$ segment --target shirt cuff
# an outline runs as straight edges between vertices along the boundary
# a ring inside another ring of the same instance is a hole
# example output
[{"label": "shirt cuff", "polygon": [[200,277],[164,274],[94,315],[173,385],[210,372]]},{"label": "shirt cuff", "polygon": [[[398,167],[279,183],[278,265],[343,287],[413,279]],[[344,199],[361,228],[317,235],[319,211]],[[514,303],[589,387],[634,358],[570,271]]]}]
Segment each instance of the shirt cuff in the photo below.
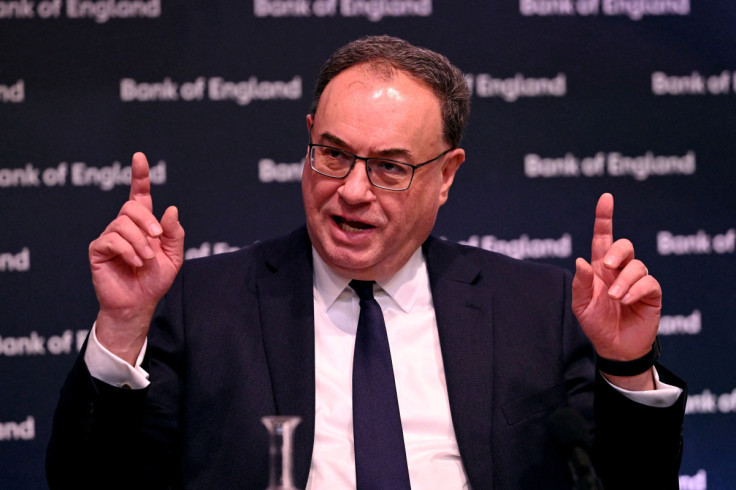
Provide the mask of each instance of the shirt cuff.
[{"label": "shirt cuff", "polygon": [[149,375],[141,366],[146,351],[147,343],[147,338],[136,360],[136,365],[132,366],[115,355],[103,346],[96,337],[96,323],[91,330],[84,357],[85,362],[92,377],[113,386],[132,389],[144,389],[150,384]]},{"label": "shirt cuff", "polygon": [[655,366],[654,373],[655,390],[639,391],[631,391],[615,386],[606,379],[607,383],[624,396],[635,402],[652,407],[664,408],[673,406],[683,391],[681,388],[661,382]]}]

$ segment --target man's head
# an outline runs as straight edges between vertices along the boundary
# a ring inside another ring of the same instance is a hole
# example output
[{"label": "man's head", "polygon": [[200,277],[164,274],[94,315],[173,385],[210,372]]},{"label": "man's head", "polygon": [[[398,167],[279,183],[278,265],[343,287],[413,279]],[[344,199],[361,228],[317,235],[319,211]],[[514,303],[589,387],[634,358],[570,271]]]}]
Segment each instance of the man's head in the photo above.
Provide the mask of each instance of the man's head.
[{"label": "man's head", "polygon": [[442,130],[451,147],[459,147],[464,127],[470,111],[470,93],[461,71],[451,63],[445,56],[425,48],[415,46],[402,39],[388,36],[371,36],[359,39],[348,44],[339,49],[324,63],[317,79],[310,113],[314,116],[324,89],[333,78],[346,69],[359,64],[369,64],[375,72],[389,74],[395,71],[402,71],[423,82],[432,89],[440,102],[442,117]]},{"label": "man's head", "polygon": [[[331,267],[346,277],[367,280],[379,280],[394,274],[423,242],[432,230],[439,207],[445,202],[456,171],[464,159],[464,150],[457,148],[468,111],[468,91],[462,76],[444,57],[393,38],[379,37],[361,39],[339,50],[325,65],[317,83],[313,110],[306,118],[312,144],[329,146],[362,157],[380,157],[416,166],[440,155],[436,160],[416,169],[409,189],[399,191],[382,189],[370,184],[365,160],[357,159],[346,178],[334,178],[318,173],[310,167],[310,153],[303,173],[302,186],[309,235],[320,257]],[[378,179],[374,169],[374,182]]]}]

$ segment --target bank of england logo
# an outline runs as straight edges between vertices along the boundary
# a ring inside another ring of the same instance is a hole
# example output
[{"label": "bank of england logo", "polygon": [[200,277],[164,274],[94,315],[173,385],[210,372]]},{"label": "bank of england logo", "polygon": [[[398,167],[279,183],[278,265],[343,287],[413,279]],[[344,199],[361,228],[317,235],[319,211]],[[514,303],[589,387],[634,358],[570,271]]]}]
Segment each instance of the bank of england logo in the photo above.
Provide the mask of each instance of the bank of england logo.
[{"label": "bank of england logo", "polygon": [[643,181],[652,177],[671,176],[691,176],[696,173],[697,165],[696,155],[694,151],[688,151],[682,155],[656,155],[650,151],[642,155],[629,156],[616,151],[606,152],[599,151],[594,154],[581,157],[569,152],[563,156],[545,157],[534,153],[530,153],[524,156],[524,175],[528,178],[590,178],[606,176],[624,178],[632,178],[638,181]]},{"label": "bank of england logo", "polygon": [[38,2],[27,0],[18,0],[16,1],[0,1],[0,19],[57,19],[63,17],[71,19],[91,19],[98,23],[105,23],[112,19],[151,18],[157,18],[161,16],[161,0],[43,0]]},{"label": "bank of england logo", "polygon": [[519,0],[519,10],[522,16],[624,16],[636,21],[640,20],[646,16],[684,16],[690,14],[690,0]]},{"label": "bank of england logo", "polygon": [[567,93],[567,75],[561,72],[552,77],[531,77],[518,73],[511,77],[499,77],[484,73],[473,74],[465,73],[465,79],[469,89],[479,98],[499,98],[507,102],[514,102],[521,98],[556,97],[564,97]]},{"label": "bank of england logo", "polygon": [[187,102],[207,100],[212,101],[229,101],[244,106],[254,101],[285,100],[300,100],[303,93],[303,82],[300,76],[296,75],[290,80],[260,80],[252,75],[248,80],[232,81],[217,76],[209,77],[200,76],[193,80],[180,82],[168,77],[156,82],[143,82],[130,78],[124,78],[120,80],[120,101],[125,102],[162,102],[183,101]]},{"label": "bank of england logo", "polygon": [[503,254],[518,259],[532,259],[569,258],[572,254],[572,238],[569,233],[565,233],[559,238],[531,238],[526,234],[522,234],[520,237],[511,239],[501,239],[491,235],[472,235],[466,240],[460,240],[459,243],[466,245],[478,247],[487,250]]},{"label": "bank of england logo", "polygon": [[[57,165],[45,168],[36,167],[33,163],[27,163],[24,167],[10,168],[0,168],[0,189],[7,188],[23,188],[62,187],[69,185],[76,187],[94,186],[108,192],[117,186],[129,186],[131,177],[131,166],[116,162],[108,166],[92,166],[82,162],[62,162]],[[159,160],[156,164],[151,166],[149,173],[152,185],[161,185],[166,183],[166,164],[165,160]]]},{"label": "bank of england logo", "polygon": [[254,16],[259,17],[274,17],[278,18],[295,17],[364,17],[373,22],[377,22],[387,17],[427,17],[432,15],[432,0],[254,0]]}]

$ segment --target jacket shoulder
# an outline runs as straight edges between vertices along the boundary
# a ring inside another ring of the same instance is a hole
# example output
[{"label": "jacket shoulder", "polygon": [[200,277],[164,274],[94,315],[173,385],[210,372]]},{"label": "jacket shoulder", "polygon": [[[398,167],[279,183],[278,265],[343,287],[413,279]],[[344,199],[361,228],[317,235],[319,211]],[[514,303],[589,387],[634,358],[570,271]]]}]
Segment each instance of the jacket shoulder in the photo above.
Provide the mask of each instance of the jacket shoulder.
[{"label": "jacket shoulder", "polygon": [[492,252],[481,248],[458,243],[431,236],[424,245],[424,249],[431,275],[436,274],[448,275],[457,279],[475,283],[488,283],[500,285],[510,285],[514,283],[527,284],[532,284],[551,280],[556,282],[569,280],[571,273],[567,270],[554,265],[513,258],[496,252]]},{"label": "jacket shoulder", "polygon": [[234,273],[241,277],[256,278],[264,273],[286,267],[292,263],[307,260],[311,261],[311,247],[305,227],[301,227],[289,234],[266,240],[259,240],[238,250],[204,257],[186,260],[183,265],[180,275],[205,278],[212,276],[222,277]]}]

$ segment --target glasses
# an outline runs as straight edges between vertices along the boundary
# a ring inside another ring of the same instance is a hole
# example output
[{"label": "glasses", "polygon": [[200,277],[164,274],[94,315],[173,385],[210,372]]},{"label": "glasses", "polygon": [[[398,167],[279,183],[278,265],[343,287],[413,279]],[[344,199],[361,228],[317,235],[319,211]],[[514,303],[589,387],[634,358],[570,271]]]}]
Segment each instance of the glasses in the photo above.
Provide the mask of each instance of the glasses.
[{"label": "glasses", "polygon": [[454,148],[450,148],[439,155],[425,162],[415,165],[384,158],[372,157],[361,157],[341,149],[325,145],[314,144],[310,142],[308,145],[310,165],[312,169],[318,173],[327,177],[338,179],[346,178],[352,170],[357,160],[363,160],[366,165],[366,171],[370,183],[376,187],[387,190],[396,191],[407,190],[411,184],[416,169],[433,162],[441,158]]}]

